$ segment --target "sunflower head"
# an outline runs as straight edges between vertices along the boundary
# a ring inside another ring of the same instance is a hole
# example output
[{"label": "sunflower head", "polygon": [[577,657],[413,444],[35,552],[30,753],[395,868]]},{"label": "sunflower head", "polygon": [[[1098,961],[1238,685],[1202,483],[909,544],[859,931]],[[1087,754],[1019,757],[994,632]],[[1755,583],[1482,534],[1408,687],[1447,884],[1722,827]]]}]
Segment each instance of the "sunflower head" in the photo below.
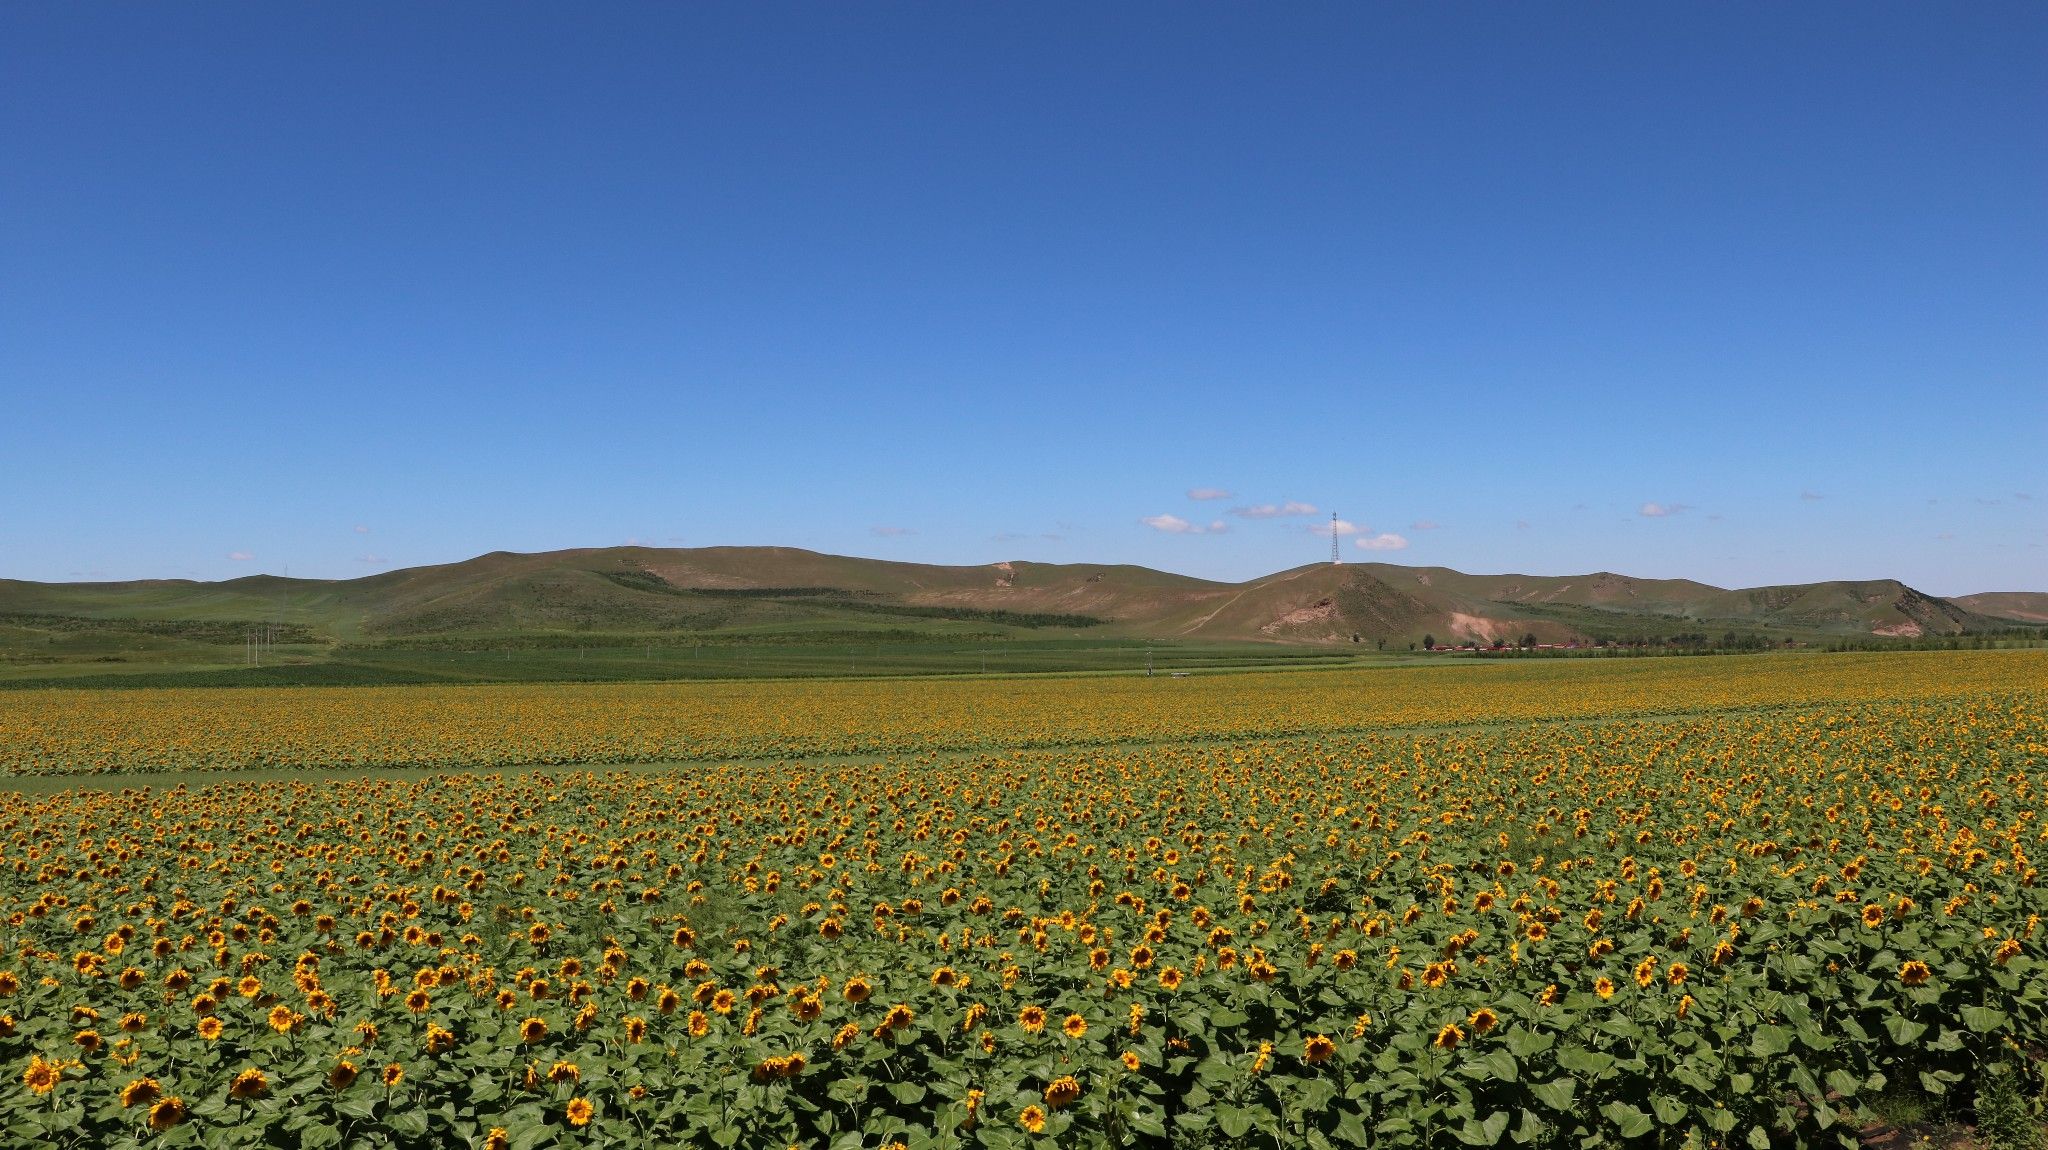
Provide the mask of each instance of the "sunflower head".
[{"label": "sunflower head", "polygon": [[595,1115],[595,1106],[586,1098],[578,1096],[569,1100],[565,1108],[565,1118],[572,1125],[578,1127],[587,1126]]},{"label": "sunflower head", "polygon": [[46,1094],[53,1090],[62,1078],[63,1063],[45,1060],[41,1055],[32,1055],[31,1061],[21,1080],[35,1094]]},{"label": "sunflower head", "polygon": [[173,1096],[163,1098],[153,1104],[148,1112],[147,1123],[151,1129],[159,1132],[170,1129],[183,1123],[187,1116],[187,1108],[180,1098]]},{"label": "sunflower head", "polygon": [[143,1077],[133,1081],[123,1088],[119,1096],[124,1108],[150,1104],[162,1096],[161,1083],[151,1077]]},{"label": "sunflower head", "polygon": [[261,1070],[252,1067],[237,1074],[229,1085],[229,1096],[240,1099],[248,1099],[260,1097],[267,1093],[269,1089],[267,1078]]}]

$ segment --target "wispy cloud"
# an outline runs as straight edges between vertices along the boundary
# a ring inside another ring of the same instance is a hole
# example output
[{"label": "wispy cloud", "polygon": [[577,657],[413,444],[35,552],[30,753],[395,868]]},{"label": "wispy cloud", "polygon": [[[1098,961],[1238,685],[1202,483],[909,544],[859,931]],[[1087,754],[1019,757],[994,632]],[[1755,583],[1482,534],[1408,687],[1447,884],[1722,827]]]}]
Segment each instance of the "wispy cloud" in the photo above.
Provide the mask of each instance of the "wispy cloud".
[{"label": "wispy cloud", "polygon": [[232,561],[242,562],[247,561],[252,561],[255,557],[252,553],[237,550],[229,553],[227,558]]},{"label": "wispy cloud", "polygon": [[1400,535],[1393,533],[1380,533],[1375,535],[1361,537],[1354,540],[1354,545],[1361,549],[1373,551],[1397,551],[1409,547],[1409,541]]},{"label": "wispy cloud", "polygon": [[1800,500],[1811,502],[1824,500],[1825,495],[1809,490],[1802,490],[1799,495]]},{"label": "wispy cloud", "polygon": [[1262,504],[1229,508],[1229,514],[1245,519],[1265,519],[1313,515],[1318,513],[1318,507],[1304,502],[1288,500],[1277,504]]},{"label": "wispy cloud", "polygon": [[1227,499],[1232,497],[1233,493],[1226,489],[1215,487],[1197,487],[1189,489],[1186,493],[1188,499],[1199,501],[1209,501]]},{"label": "wispy cloud", "polygon": [[870,528],[872,534],[883,537],[896,537],[916,535],[917,530],[905,527],[876,525]]},{"label": "wispy cloud", "polygon": [[381,565],[387,562],[385,557],[374,554],[364,554],[356,558],[356,563],[367,565]]},{"label": "wispy cloud", "polygon": [[2013,498],[2018,501],[2025,502],[2031,501],[2033,497],[2030,493],[2024,492],[2015,492]]},{"label": "wispy cloud", "polygon": [[1214,520],[1206,526],[1200,525],[1171,514],[1161,514],[1140,519],[1141,523],[1158,531],[1173,534],[1219,534],[1228,531],[1228,525],[1222,520]]},{"label": "wispy cloud", "polygon": [[1340,519],[1308,525],[1304,529],[1312,534],[1321,535],[1353,536],[1359,534],[1366,529],[1361,525]]},{"label": "wispy cloud", "polygon": [[1689,505],[1674,503],[1668,504],[1656,502],[1645,502],[1639,509],[1639,516],[1656,518],[1673,516],[1681,514],[1691,509]]},{"label": "wispy cloud", "polygon": [[370,529],[367,525],[359,523],[353,526],[352,531],[357,534],[366,534],[370,533]]},{"label": "wispy cloud", "polygon": [[1411,530],[1420,531],[1431,531],[1441,529],[1441,524],[1431,520],[1418,520],[1411,523]]}]

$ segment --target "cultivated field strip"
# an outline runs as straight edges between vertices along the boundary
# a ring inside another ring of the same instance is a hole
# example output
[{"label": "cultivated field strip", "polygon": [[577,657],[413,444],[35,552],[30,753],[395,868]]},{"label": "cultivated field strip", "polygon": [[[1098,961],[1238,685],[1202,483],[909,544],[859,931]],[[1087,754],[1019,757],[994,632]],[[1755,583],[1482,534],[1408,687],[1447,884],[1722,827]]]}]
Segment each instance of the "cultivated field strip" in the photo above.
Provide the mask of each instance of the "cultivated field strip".
[{"label": "cultivated field strip", "polygon": [[2048,687],[2048,651],[1882,655],[1787,655],[1685,659],[1460,663],[1445,667],[1202,675],[1180,680],[1139,676],[949,680],[171,690],[60,690],[0,693],[0,773],[23,775],[314,767],[466,768],[536,764],[686,761],[943,752],[1328,733],[1553,718],[1659,715],[1819,702],[1951,697]]}]

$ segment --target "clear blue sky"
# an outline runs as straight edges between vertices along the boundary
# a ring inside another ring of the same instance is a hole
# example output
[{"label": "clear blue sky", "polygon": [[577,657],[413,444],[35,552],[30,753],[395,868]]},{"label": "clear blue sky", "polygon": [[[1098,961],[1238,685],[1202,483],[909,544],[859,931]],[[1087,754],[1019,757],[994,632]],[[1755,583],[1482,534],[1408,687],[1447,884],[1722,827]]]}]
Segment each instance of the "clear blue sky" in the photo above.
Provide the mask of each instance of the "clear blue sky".
[{"label": "clear blue sky", "polygon": [[1489,571],[1690,576],[1726,585],[1892,575],[1939,594],[2048,586],[2048,8],[2038,4],[1310,5],[11,4],[0,12],[0,577],[350,575],[501,550],[613,544],[773,544],[937,562],[1122,561],[1239,579],[1326,555],[1320,515],[1347,519],[1346,556]]}]

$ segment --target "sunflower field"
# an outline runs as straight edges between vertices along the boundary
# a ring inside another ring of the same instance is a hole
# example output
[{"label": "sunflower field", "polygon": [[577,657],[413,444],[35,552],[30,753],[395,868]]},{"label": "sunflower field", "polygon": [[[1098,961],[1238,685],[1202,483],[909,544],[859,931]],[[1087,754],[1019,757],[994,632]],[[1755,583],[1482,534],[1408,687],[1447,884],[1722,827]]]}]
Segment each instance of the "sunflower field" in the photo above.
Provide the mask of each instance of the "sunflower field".
[{"label": "sunflower field", "polygon": [[1000,679],[704,682],[238,689],[0,690],[0,774],[90,774],[255,769],[452,768],[915,754],[1280,736],[1569,718],[1600,719],[1776,706],[1962,696],[2017,687],[2048,688],[2048,651],[2007,651],[1668,659],[1460,661],[1447,665],[1369,670],[1198,675],[1189,679],[1073,676]]},{"label": "sunflower field", "polygon": [[[2048,683],[2028,655],[1728,659],[1643,661],[1622,666],[1243,676],[1175,695],[1162,683],[860,683],[833,697],[762,683],[757,714],[713,690],[732,730],[708,730],[701,707],[670,718],[646,756],[703,758],[665,768],[481,769],[596,745],[634,752],[632,724],[599,709],[515,748],[386,692],[188,692],[178,699],[6,698],[0,745],[16,774],[305,764],[321,777],[163,776],[0,792],[0,1144],[29,1146],[718,1147],[1851,1147],[1881,1100],[1904,1093],[1965,1114],[1997,1082],[2037,1093],[2048,1036],[2048,898],[2037,869],[2048,848]],[[343,767],[342,746],[377,747],[377,763],[468,767],[409,776]],[[580,704],[527,686],[525,722],[568,722]],[[427,753],[393,757],[410,729]]]}]

